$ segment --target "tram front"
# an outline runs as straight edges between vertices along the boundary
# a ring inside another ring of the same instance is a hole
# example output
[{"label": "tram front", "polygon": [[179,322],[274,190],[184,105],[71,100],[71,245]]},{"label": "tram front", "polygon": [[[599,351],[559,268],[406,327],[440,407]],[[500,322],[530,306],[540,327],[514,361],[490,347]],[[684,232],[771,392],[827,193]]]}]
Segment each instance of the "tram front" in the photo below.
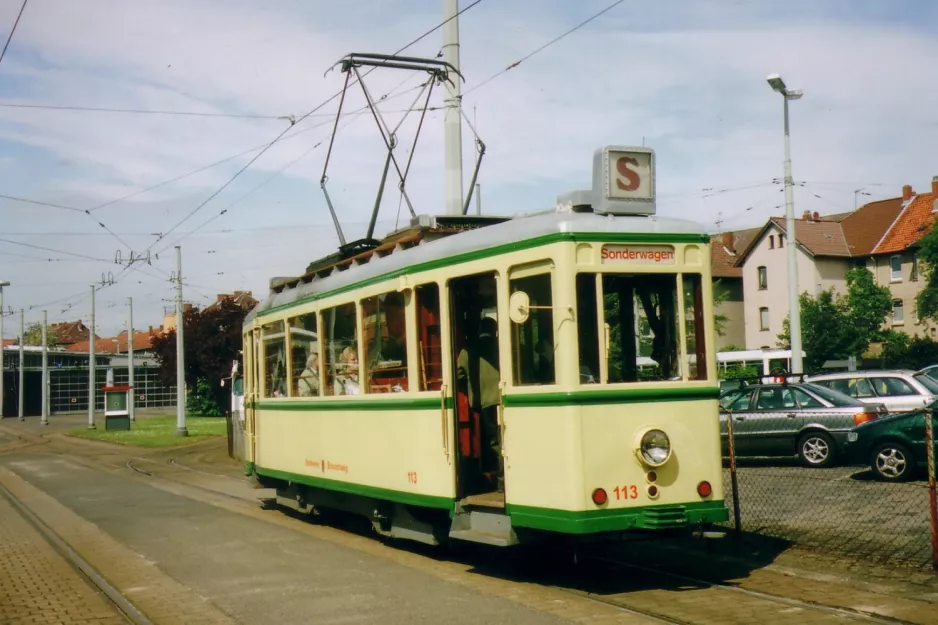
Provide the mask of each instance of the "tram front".
[{"label": "tram front", "polygon": [[580,535],[696,528],[727,520],[728,514],[723,498],[722,471],[709,238],[698,224],[654,215],[654,153],[648,149],[610,147],[596,153],[593,191],[571,195],[563,228],[571,235],[554,250],[549,282],[527,272],[509,276],[509,316],[511,320],[513,368],[531,367],[535,380],[538,366],[551,361],[555,377],[549,384],[520,384],[517,373],[502,396],[503,447],[507,510],[513,527]]}]

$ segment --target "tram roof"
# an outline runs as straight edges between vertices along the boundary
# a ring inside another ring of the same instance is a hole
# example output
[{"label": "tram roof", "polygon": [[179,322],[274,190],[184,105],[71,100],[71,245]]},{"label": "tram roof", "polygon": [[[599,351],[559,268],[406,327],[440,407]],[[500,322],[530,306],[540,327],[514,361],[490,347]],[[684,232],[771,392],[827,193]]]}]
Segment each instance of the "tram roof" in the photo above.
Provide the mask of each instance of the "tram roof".
[{"label": "tram roof", "polygon": [[245,319],[245,324],[266,311],[320,295],[351,287],[358,283],[401,275],[411,268],[427,267],[468,254],[510,252],[518,244],[552,235],[569,236],[573,239],[578,235],[636,235],[636,243],[651,239],[646,235],[660,235],[662,244],[672,235],[677,239],[698,234],[705,244],[710,238],[700,224],[687,220],[648,215],[614,215],[558,209],[549,211],[496,218],[492,224],[467,230],[450,230],[436,227],[433,218],[417,218],[413,227],[388,236],[378,247],[349,258],[341,259],[298,277],[272,280],[270,294],[252,310]]}]

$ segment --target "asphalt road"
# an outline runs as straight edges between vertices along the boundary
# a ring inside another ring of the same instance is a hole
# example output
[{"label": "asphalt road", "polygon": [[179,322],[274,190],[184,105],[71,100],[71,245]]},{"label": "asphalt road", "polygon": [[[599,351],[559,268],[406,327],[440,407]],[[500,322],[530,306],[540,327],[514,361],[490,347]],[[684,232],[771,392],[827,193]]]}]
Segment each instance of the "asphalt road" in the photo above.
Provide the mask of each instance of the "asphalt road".
[{"label": "asphalt road", "polygon": [[[923,477],[907,483],[894,484],[875,481],[869,469],[860,467],[834,467],[827,469],[807,469],[785,460],[739,460],[738,479],[742,530],[792,541],[800,546],[887,563],[931,566],[929,501],[927,483]],[[730,473],[726,468],[723,479],[728,503],[732,504]]]}]

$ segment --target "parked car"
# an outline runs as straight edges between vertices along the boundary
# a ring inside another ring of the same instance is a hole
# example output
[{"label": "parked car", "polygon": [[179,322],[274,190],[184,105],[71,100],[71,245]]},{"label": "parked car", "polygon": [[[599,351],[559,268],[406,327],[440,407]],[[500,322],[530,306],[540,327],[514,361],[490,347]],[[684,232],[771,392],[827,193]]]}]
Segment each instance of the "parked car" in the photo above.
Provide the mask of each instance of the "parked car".
[{"label": "parked car", "polygon": [[938,382],[927,375],[909,370],[885,370],[881,371],[858,371],[816,375],[804,378],[812,383],[825,386],[853,397],[865,403],[884,404],[890,412],[903,412],[920,409],[938,399]]},{"label": "parked car", "polygon": [[923,374],[934,380],[938,381],[938,364],[937,364],[922,368],[919,373]]},{"label": "parked car", "polygon": [[[926,466],[927,460],[925,440],[925,410],[918,410],[884,417],[875,421],[859,425],[848,432],[845,454],[849,463],[856,465],[869,465],[875,477],[881,481],[896,482],[909,480],[920,470]],[[938,434],[938,421],[932,413],[934,431]],[[933,443],[938,455],[938,443]]]},{"label": "parked car", "polygon": [[886,411],[884,406],[864,403],[836,391],[810,383],[784,383],[756,384],[725,392],[721,397],[720,425],[724,451],[728,450],[727,420],[731,418],[734,432],[734,450],[737,457],[756,456],[786,457],[796,454],[806,467],[827,467],[833,465],[842,450],[849,431],[859,423],[875,419]]}]

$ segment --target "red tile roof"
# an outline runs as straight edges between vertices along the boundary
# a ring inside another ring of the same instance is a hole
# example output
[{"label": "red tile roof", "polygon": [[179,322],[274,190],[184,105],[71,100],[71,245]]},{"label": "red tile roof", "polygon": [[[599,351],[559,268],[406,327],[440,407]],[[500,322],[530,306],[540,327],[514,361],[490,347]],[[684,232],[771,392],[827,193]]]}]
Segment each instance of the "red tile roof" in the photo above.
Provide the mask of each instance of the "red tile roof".
[{"label": "red tile roof", "polygon": [[[796,219],[795,230],[797,242],[815,256],[847,257],[851,255],[847,245],[846,239],[840,222],[830,221],[820,221]],[[786,232],[786,219],[781,217],[774,217],[770,219],[782,232]]]},{"label": "red tile roof", "polygon": [[[125,331],[114,337],[108,338],[98,338],[95,342],[95,352],[101,354],[127,353],[127,332]],[[148,350],[152,348],[150,332],[145,331],[135,331],[133,344],[135,352]],[[68,346],[66,351],[82,353],[88,353],[90,346],[90,342],[86,340]]]},{"label": "red tile roof", "polygon": [[89,328],[83,324],[82,319],[75,322],[52,323],[49,327],[50,331],[55,332],[57,339],[57,344],[62,345],[68,345],[82,341],[87,342],[89,335]]},{"label": "red tile roof", "polygon": [[923,236],[929,232],[935,220],[935,203],[938,198],[937,192],[919,194],[914,196],[876,246],[872,254],[889,254],[901,252],[911,247]]},{"label": "red tile roof", "polygon": [[747,249],[751,242],[760,232],[762,228],[752,228],[743,230],[723,233],[711,236],[711,264],[712,276],[716,278],[742,278],[742,268],[736,264],[737,258]]},{"label": "red tile roof", "polygon": [[878,242],[900,213],[902,206],[901,197],[897,197],[869,203],[861,207],[857,211],[850,213],[841,221],[848,247],[852,256],[863,256],[870,255]]}]

